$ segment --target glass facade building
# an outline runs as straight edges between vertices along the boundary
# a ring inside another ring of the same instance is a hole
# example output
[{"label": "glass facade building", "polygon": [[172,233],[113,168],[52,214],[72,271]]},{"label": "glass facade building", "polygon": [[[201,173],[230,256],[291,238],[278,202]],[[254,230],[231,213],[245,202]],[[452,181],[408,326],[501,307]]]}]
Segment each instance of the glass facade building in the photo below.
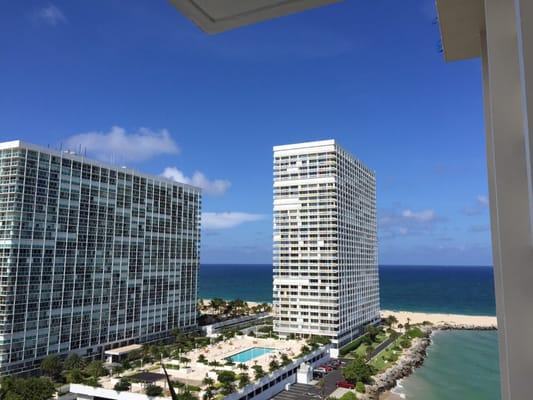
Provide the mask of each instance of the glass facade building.
[{"label": "glass facade building", "polygon": [[197,282],[199,259],[201,194],[198,188],[134,171],[90,160],[70,152],[59,152],[18,141],[0,143],[0,374],[15,373],[37,368],[45,355],[75,352],[83,356],[99,357],[107,349],[135,343],[147,342],[167,337],[173,328],[190,329],[196,325]]},{"label": "glass facade building", "polygon": [[377,256],[376,180],[373,172],[332,140],[327,140],[274,147],[274,286],[273,293],[275,316],[273,328],[282,335],[321,335],[330,337],[337,348],[360,334],[365,325],[379,321],[379,282]]}]

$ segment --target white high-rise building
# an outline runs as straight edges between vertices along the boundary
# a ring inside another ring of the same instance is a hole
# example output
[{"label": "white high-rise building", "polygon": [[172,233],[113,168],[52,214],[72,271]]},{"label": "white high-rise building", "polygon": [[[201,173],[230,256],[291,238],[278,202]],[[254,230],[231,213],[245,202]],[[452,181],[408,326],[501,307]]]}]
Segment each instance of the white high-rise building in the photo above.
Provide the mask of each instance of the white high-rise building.
[{"label": "white high-rise building", "polygon": [[379,281],[377,259],[376,183],[374,172],[344,150],[333,139],[274,147],[274,283],[275,331],[282,335],[320,335],[329,337],[338,348],[361,334],[366,325],[379,320]]},{"label": "white high-rise building", "polygon": [[92,160],[69,152],[60,152],[18,141],[0,143],[0,375],[38,369],[41,360],[49,354],[65,355],[73,351],[83,356],[100,357],[105,350],[125,345],[152,341],[167,337],[174,328],[191,329],[196,326],[201,194],[198,188]]}]

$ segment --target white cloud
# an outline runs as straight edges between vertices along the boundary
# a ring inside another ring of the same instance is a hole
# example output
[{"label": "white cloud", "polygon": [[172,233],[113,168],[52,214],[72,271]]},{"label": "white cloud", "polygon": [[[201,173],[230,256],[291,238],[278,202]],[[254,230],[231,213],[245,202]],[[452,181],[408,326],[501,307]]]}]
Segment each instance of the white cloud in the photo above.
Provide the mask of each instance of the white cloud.
[{"label": "white cloud", "polygon": [[408,234],[409,232],[410,231],[406,228],[400,227],[398,231],[400,235],[404,236]]},{"label": "white cloud", "polygon": [[477,201],[480,206],[487,206],[489,205],[489,201],[487,196],[479,195],[477,197]]},{"label": "white cloud", "polygon": [[214,180],[209,180],[202,172],[196,171],[192,177],[188,177],[181,171],[174,167],[167,167],[161,175],[165,177],[174,180],[174,181],[189,184],[202,188],[206,194],[217,196],[222,195],[228,190],[232,183],[227,180],[216,179]]},{"label": "white cloud", "polygon": [[436,216],[436,215],[435,211],[430,209],[417,212],[415,212],[409,209],[405,209],[407,210],[402,211],[401,216],[406,219],[418,222],[429,222],[435,220]]},{"label": "white cloud", "polygon": [[202,215],[202,228],[209,230],[225,229],[232,228],[247,222],[253,222],[263,220],[267,217],[262,214],[256,214],[240,212],[204,212]]},{"label": "white cloud", "polygon": [[46,6],[36,11],[36,18],[50,25],[55,26],[61,23],[66,23],[67,19],[61,10],[56,6],[50,3]]},{"label": "white cloud", "polygon": [[164,129],[158,132],[145,128],[141,128],[136,132],[132,133],[128,133],[121,127],[115,126],[108,132],[91,132],[78,134],[70,137],[66,140],[66,146],[73,150],[77,150],[80,146],[82,151],[86,150],[89,153],[102,160],[119,162],[138,161],[143,161],[160,155],[169,154],[177,154],[179,149],[167,130]]},{"label": "white cloud", "polygon": [[480,215],[485,213],[489,205],[489,200],[487,196],[483,195],[478,195],[474,204],[466,207],[463,209],[463,213],[468,216],[475,216]]}]

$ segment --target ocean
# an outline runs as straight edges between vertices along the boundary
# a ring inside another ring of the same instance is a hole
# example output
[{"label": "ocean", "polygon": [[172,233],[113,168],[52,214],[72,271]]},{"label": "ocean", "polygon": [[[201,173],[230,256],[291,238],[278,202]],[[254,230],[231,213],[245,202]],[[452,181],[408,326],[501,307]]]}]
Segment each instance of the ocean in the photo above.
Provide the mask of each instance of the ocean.
[{"label": "ocean", "polygon": [[[443,313],[451,313],[473,315],[495,315],[495,305],[492,267],[454,267],[420,266],[380,266],[381,309]],[[220,297],[226,299],[240,298],[248,301],[272,302],[272,265],[221,265],[209,264],[200,266],[199,295],[203,298]]]},{"label": "ocean", "polygon": [[[433,343],[430,347],[424,364],[394,390],[408,400],[449,400],[454,399],[477,400],[500,400],[497,336],[496,332],[449,331],[434,334]],[[392,266],[380,266],[380,291],[382,309],[475,315],[495,315],[495,305],[493,275],[492,267]],[[272,265],[201,265],[199,281],[199,297],[204,298],[220,297],[226,299],[240,298],[248,301],[272,302]]]}]

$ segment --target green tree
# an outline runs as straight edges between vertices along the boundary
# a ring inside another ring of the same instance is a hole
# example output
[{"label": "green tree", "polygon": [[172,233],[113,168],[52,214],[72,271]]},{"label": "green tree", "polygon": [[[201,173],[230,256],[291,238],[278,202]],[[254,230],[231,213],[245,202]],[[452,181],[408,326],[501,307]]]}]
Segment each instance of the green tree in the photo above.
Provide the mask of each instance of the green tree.
[{"label": "green tree", "polygon": [[127,379],[123,378],[121,380],[114,385],[114,390],[117,391],[127,391],[131,388],[131,384]]},{"label": "green tree", "polygon": [[157,385],[151,384],[149,384],[145,389],[145,394],[148,396],[154,397],[161,396],[163,393],[163,388]]},{"label": "green tree", "polygon": [[370,325],[367,325],[365,330],[366,330],[368,336],[371,340],[373,342],[375,341],[377,336],[379,333],[379,329],[375,326],[372,324],[368,324]]},{"label": "green tree", "polygon": [[184,364],[185,368],[186,367],[190,364],[191,360],[189,358],[185,357],[180,357],[179,362]]},{"label": "green tree", "polygon": [[235,381],[236,377],[235,373],[232,371],[227,371],[223,370],[225,371],[220,371],[217,373],[217,377],[218,381],[222,384],[231,383]]},{"label": "green tree", "polygon": [[399,322],[398,321],[397,318],[393,315],[389,315],[386,319],[386,324],[392,329],[395,324]]},{"label": "green tree", "polygon": [[84,371],[89,376],[94,378],[98,378],[107,375],[107,372],[103,365],[102,361],[98,360],[92,360],[87,366]]},{"label": "green tree", "polygon": [[196,398],[187,387],[186,387],[184,391],[183,392],[178,394],[177,397],[178,400],[196,400]]},{"label": "green tree", "polygon": [[311,350],[307,345],[303,345],[300,350],[302,354],[306,354],[310,352]]},{"label": "green tree", "polygon": [[222,394],[227,395],[231,394],[235,389],[234,380],[235,382],[236,377],[235,373],[232,371],[222,371],[218,372],[217,377],[217,378],[219,382],[220,382],[222,386],[222,391],[221,389]]},{"label": "green tree", "polygon": [[85,366],[85,360],[80,356],[76,353],[71,353],[66,359],[63,364],[63,368],[68,371],[76,368],[80,370],[84,368]]},{"label": "green tree", "polygon": [[12,376],[2,378],[1,383],[1,398],[7,400],[49,400],[54,395],[55,391],[54,384],[49,378],[43,377],[32,377],[28,378],[10,377]]},{"label": "green tree", "polygon": [[204,390],[203,400],[211,400],[215,398],[216,392],[214,387],[213,386],[209,386]]},{"label": "green tree", "polygon": [[239,388],[243,388],[244,387],[250,383],[250,379],[247,373],[241,373],[238,375],[239,387]]},{"label": "green tree", "polygon": [[202,380],[203,385],[208,386],[213,386],[215,382],[214,381],[213,379],[206,375],[206,377]]},{"label": "green tree", "polygon": [[288,354],[283,353],[282,352],[281,357],[282,366],[285,366],[291,363],[291,359],[286,355]]},{"label": "green tree", "polygon": [[277,371],[275,370],[279,369],[279,363],[276,358],[274,358],[270,361],[269,366],[269,371],[272,372]]},{"label": "green tree", "polygon": [[45,375],[49,377],[54,380],[57,380],[61,375],[63,368],[61,360],[58,355],[50,355],[46,357],[41,361],[41,372]]},{"label": "green tree", "polygon": [[67,383],[72,383],[76,384],[78,383],[82,383],[85,378],[82,372],[79,368],[75,367],[66,371],[65,374],[66,379]]},{"label": "green tree", "polygon": [[347,381],[354,384],[359,381],[366,383],[370,383],[371,378],[375,371],[373,367],[365,362],[365,360],[360,356],[356,355],[354,359],[342,370],[342,374]]},{"label": "green tree", "polygon": [[260,379],[261,378],[265,375],[265,373],[261,365],[255,365],[251,367],[254,371],[254,375],[256,380]]},{"label": "green tree", "polygon": [[218,314],[226,308],[226,301],[220,298],[214,298],[210,300],[209,306],[212,311]]},{"label": "green tree", "polygon": [[207,360],[204,354],[200,354],[198,357],[197,362],[202,363],[206,363],[207,361]]}]

